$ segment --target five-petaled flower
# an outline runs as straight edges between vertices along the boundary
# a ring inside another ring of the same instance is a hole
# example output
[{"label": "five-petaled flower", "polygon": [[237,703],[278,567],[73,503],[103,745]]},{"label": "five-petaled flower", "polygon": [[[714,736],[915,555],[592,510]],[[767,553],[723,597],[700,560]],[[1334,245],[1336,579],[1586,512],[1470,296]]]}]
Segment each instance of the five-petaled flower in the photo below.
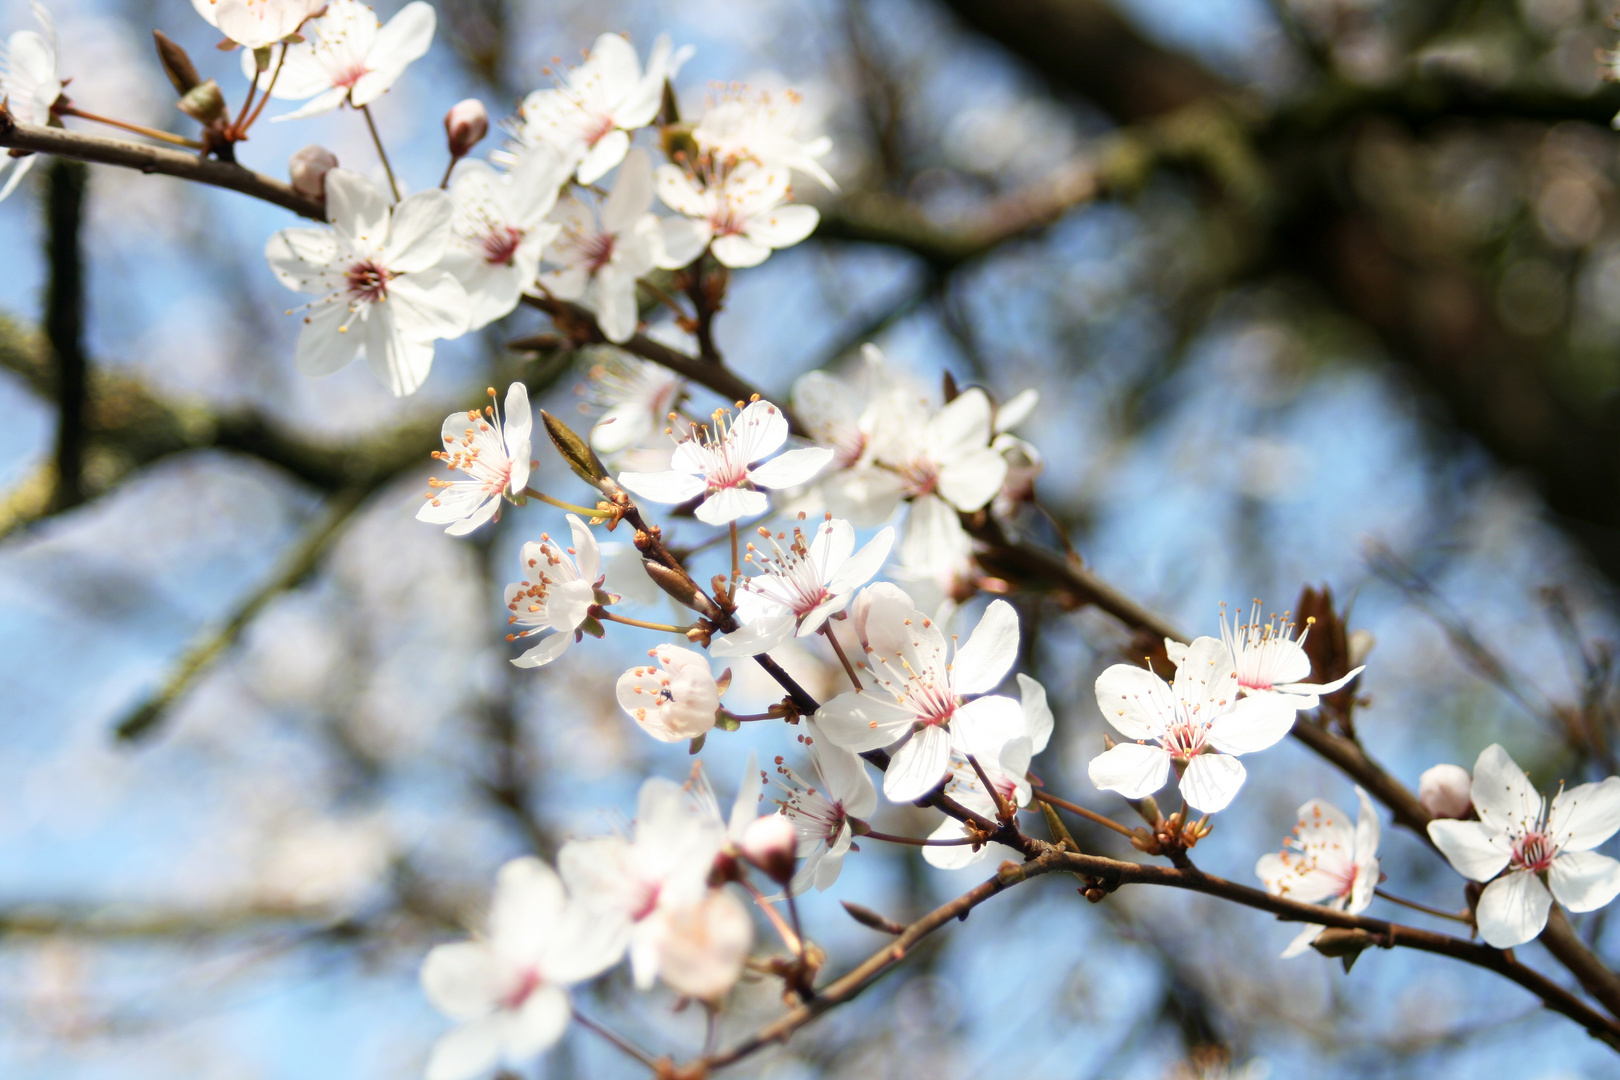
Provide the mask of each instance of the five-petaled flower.
[{"label": "five-petaled flower", "polygon": [[1237,756],[1269,748],[1290,731],[1295,718],[1295,703],[1281,695],[1239,696],[1240,686],[1228,647],[1216,638],[1200,637],[1187,647],[1176,670],[1173,686],[1146,669],[1126,664],[1112,665],[1101,674],[1094,687],[1104,717],[1132,742],[1122,742],[1092,760],[1088,771],[1093,784],[1131,799],[1142,798],[1162,788],[1174,763],[1180,775],[1180,792],[1189,805],[1208,814],[1224,809],[1242,786],[1247,773]]},{"label": "five-petaled flower", "polygon": [[861,757],[826,740],[814,720],[806,722],[807,743],[817,783],[812,785],[784,763],[782,756],[776,757],[777,784],[784,794],[777,799],[782,812],[793,824],[798,834],[797,856],[804,861],[788,888],[794,896],[813,886],[823,892],[835,882],[854,838],[851,820],[868,817],[877,809],[876,791]]},{"label": "five-petaled flower", "polygon": [[325,114],[347,103],[356,109],[367,105],[389,90],[410,64],[428,52],[436,27],[436,12],[426,0],[412,0],[384,25],[372,9],[357,0],[328,0],[324,14],[307,22],[302,32],[305,40],[287,45],[284,59],[272,60],[270,68],[259,72],[252,51],[244,50],[242,63],[245,76],[259,79],[260,89],[281,100],[309,100],[297,110],[273,118],[282,121]]},{"label": "five-petaled flower", "polygon": [[[471,478],[457,481],[429,479],[430,489],[416,519],[433,524],[446,524],[449,535],[466,535],[489,520],[498,520],[504,498],[516,499],[526,488],[530,469],[532,414],[525,384],[515,381],[508,389],[504,421],[491,404],[482,413],[476,410],[448,415],[440,431],[444,448],[431,456],[444,461],[448,469],[465,473]],[[493,387],[488,395],[496,397]]]},{"label": "five-petaled flower", "polygon": [[525,580],[505,587],[505,603],[510,613],[508,623],[526,628],[508,635],[509,642],[549,629],[554,632],[511,662],[518,667],[537,667],[557,659],[581,634],[592,606],[605,600],[597,593],[602,581],[600,547],[588,528],[576,515],[567,516],[574,546],[563,550],[545,533],[540,542],[525,543],[520,554]]},{"label": "five-petaled flower", "polygon": [[585,396],[584,406],[605,409],[604,413],[591,428],[591,446],[600,453],[612,455],[639,445],[664,424],[666,417],[678,403],[685,389],[684,381],[676,374],[658,365],[610,350],[601,350],[605,355],[591,367],[583,392]]},{"label": "five-petaled flower", "polygon": [[629,669],[620,676],[616,684],[616,696],[622,708],[649,734],[660,741],[675,742],[693,739],[704,734],[714,726],[722,690],[713,674],[707,657],[692,650],[668,644],[660,644],[647,653],[654,662]]},{"label": "five-petaled flower", "polygon": [[1475,881],[1488,882],[1477,904],[1476,919],[1483,938],[1497,948],[1511,948],[1536,938],[1545,927],[1554,898],[1571,912],[1586,912],[1605,906],[1620,893],[1620,862],[1592,851],[1620,829],[1620,776],[1558,792],[1549,805],[1500,745],[1492,744],[1481,753],[1473,773],[1471,796],[1479,821],[1436,819],[1428,824],[1428,834],[1458,872]]},{"label": "five-petaled flower", "polygon": [[[1321,696],[1340,690],[1364,670],[1364,666],[1357,667],[1338,679],[1322,685],[1303,682],[1311,675],[1312,663],[1303,646],[1310,628],[1302,629],[1296,638],[1291,636],[1295,625],[1285,615],[1263,619],[1257,600],[1247,623],[1238,623],[1235,617],[1230,625],[1223,610],[1221,618],[1221,636],[1231,653],[1241,693],[1245,695],[1269,694],[1286,699],[1298,710],[1313,709],[1319,705]],[[1166,648],[1171,662],[1180,664],[1180,657],[1187,647],[1167,639]]]},{"label": "five-petaled flower", "polygon": [[[1297,824],[1281,852],[1262,855],[1256,866],[1256,873],[1270,894],[1306,903],[1322,903],[1331,909],[1359,915],[1370,904],[1381,875],[1377,853],[1381,830],[1377,814],[1366,792],[1358,785],[1355,790],[1361,807],[1354,826],[1343,811],[1322,799],[1312,799],[1300,807]],[[1307,925],[1281,955],[1286,958],[1302,954],[1325,928],[1320,925]]]},{"label": "five-petaled flower", "polygon": [[794,133],[802,107],[802,98],[795,91],[780,94],[762,93],[750,97],[739,95],[725,97],[707,110],[693,131],[694,142],[723,168],[737,161],[750,161],[767,167],[796,170],[811,176],[827,187],[836,190],[837,184],[817,160],[831,150],[831,140],[824,136],[807,141],[800,140]]},{"label": "five-petaled flower", "polygon": [[525,152],[510,171],[503,175],[482,161],[464,158],[455,167],[449,189],[453,204],[452,235],[441,266],[455,275],[467,291],[471,304],[470,329],[478,329],[511,312],[536,280],[543,248],[555,238],[561,226],[546,220],[566,176],[564,166],[550,149],[541,147]]},{"label": "five-petaled flower", "polygon": [[302,24],[325,6],[325,0],[193,0],[193,5],[200,15],[229,39],[249,50],[259,49],[280,41],[295,33]]},{"label": "five-petaled flower", "polygon": [[661,165],[657,172],[657,192],[663,203],[685,217],[682,222],[665,223],[666,260],[672,268],[688,264],[707,248],[726,267],[745,268],[763,263],[773,250],[793,246],[812,234],[820,218],[814,207],[787,203],[790,192],[788,172],[784,167],[763,167],[750,162],[721,172],[695,175],[674,165]]},{"label": "five-petaled flower", "polygon": [[[62,95],[63,84],[57,73],[58,43],[55,25],[47,9],[36,0],[30,7],[41,27],[41,32],[26,30],[14,32],[0,48],[0,97],[13,117],[22,123],[42,126],[50,123],[52,107]],[[0,201],[9,196],[32,167],[38,155],[0,158],[0,173],[9,165],[11,172],[0,192]]]},{"label": "five-petaled flower", "polygon": [[763,514],[770,507],[768,498],[758,487],[776,489],[796,487],[809,481],[831,460],[831,451],[821,447],[806,447],[787,451],[760,465],[786,442],[790,429],[779,408],[767,401],[757,400],[742,408],[733,421],[726,409],[714,412],[712,427],[696,427],[675,447],[669,472],[622,472],[618,482],[632,493],[659,503],[678,504],[702,496],[694,516],[710,525],[725,525],[742,517]]},{"label": "five-petaled flower", "polygon": [[994,600],[971,635],[951,658],[941,630],[898,589],[886,589],[857,616],[866,654],[866,665],[878,689],[848,692],[823,705],[815,717],[826,735],[833,743],[861,754],[906,739],[894,752],[883,782],[884,795],[896,802],[912,801],[927,793],[948,776],[952,746],[973,753],[982,741],[978,727],[988,731],[1021,723],[1021,707],[1011,698],[987,694],[1000,683],[1017,658],[1019,634],[1016,612],[1006,601]]},{"label": "five-petaled flower", "polygon": [[317,296],[307,307],[295,354],[298,367],[309,376],[331,374],[364,354],[375,375],[398,397],[418,390],[432,366],[435,340],[458,337],[468,328],[468,295],[453,275],[438,266],[451,236],[452,208],[450,197],[438,189],[417,193],[392,206],[381,192],[357,174],[334,168],[325,177],[327,215],[332,228],[288,228],[270,237],[265,254],[273,272],[288,288]]}]

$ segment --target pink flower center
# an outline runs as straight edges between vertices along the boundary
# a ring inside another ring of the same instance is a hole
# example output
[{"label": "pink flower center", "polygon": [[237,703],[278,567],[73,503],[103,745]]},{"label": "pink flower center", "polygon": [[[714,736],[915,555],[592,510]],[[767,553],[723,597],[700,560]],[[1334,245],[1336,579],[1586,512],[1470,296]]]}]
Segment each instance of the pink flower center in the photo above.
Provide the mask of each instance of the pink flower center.
[{"label": "pink flower center", "polygon": [[1528,832],[1514,842],[1512,849],[1512,864],[1522,869],[1538,872],[1548,869],[1557,853],[1557,846],[1551,837],[1545,832],[1538,829]]},{"label": "pink flower center", "polygon": [[365,303],[374,303],[387,300],[387,283],[392,275],[388,270],[370,259],[351,265],[345,275],[350,295],[356,300]]},{"label": "pink flower center", "polygon": [[485,261],[491,265],[511,265],[518,249],[525,235],[525,231],[510,225],[498,227],[485,235],[482,241]]},{"label": "pink flower center", "polygon": [[369,73],[369,69],[363,61],[357,61],[334,73],[331,77],[333,87],[351,88],[363,77]]},{"label": "pink flower center", "polygon": [[909,463],[899,471],[907,494],[913,497],[921,497],[934,493],[938,485],[938,469],[934,462],[924,459],[919,459]]},{"label": "pink flower center", "polygon": [[640,894],[630,910],[632,921],[638,922],[649,916],[657,908],[662,886],[660,882],[638,882]]},{"label": "pink flower center", "polygon": [[543,980],[537,970],[531,968],[524,971],[516,987],[501,1000],[501,1007],[507,1010],[518,1010],[538,987],[542,984]]},{"label": "pink flower center", "polygon": [[588,273],[595,274],[610,263],[614,254],[615,238],[612,234],[604,232],[582,240],[580,247]]},{"label": "pink flower center", "polygon": [[587,146],[594,147],[616,129],[616,121],[612,115],[603,115],[595,119],[592,125],[586,128],[582,135]]},{"label": "pink flower center", "polygon": [[919,680],[913,679],[906,704],[914,711],[920,724],[927,726],[944,726],[949,723],[957,708],[955,697],[936,685],[924,684]]},{"label": "pink flower center", "polygon": [[1209,726],[1197,720],[1179,717],[1176,721],[1169,726],[1160,741],[1164,748],[1177,758],[1190,759],[1204,750]]}]

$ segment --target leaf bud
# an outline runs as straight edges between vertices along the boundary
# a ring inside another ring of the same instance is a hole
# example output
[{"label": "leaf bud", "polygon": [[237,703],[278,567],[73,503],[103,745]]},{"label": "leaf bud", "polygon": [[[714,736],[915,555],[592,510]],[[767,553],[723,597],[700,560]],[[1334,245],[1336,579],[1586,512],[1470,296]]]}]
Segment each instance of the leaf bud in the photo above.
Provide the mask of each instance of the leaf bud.
[{"label": "leaf bud", "polygon": [[652,559],[645,559],[643,564],[649,578],[666,593],[682,604],[710,618],[721,618],[721,612],[690,578],[671,569]]},{"label": "leaf bud", "polygon": [[210,79],[193,87],[184,93],[177,103],[180,110],[200,123],[208,125],[225,118],[227,107],[222,91],[214,79]]},{"label": "leaf bud", "polygon": [[185,50],[160,31],[154,30],[153,34],[157,51],[163,68],[178,94],[185,95],[200,84],[202,80]]},{"label": "leaf bud", "polygon": [[608,479],[609,474],[589,444],[564,424],[542,409],[541,416],[548,434],[559,453],[574,471],[583,479],[595,486],[602,480]]}]

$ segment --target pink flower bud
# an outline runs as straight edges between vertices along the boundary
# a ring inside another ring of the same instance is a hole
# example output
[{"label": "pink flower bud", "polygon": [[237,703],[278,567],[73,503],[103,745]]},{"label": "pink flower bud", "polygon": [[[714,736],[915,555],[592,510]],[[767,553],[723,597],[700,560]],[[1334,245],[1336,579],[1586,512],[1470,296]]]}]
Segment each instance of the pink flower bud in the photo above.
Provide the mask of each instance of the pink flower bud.
[{"label": "pink flower bud", "polygon": [[292,187],[301,194],[316,199],[324,199],[324,181],[327,173],[338,166],[338,159],[333,153],[318,145],[309,145],[293,154],[289,162],[289,171]]},{"label": "pink flower bud", "polygon": [[784,813],[773,813],[756,819],[745,830],[740,846],[745,857],[778,883],[785,885],[793,878],[797,845],[797,833],[792,823]]},{"label": "pink flower bud", "polygon": [[1430,814],[1437,818],[1464,818],[1469,814],[1471,807],[1471,776],[1463,767],[1451,764],[1439,764],[1425,771],[1420,777],[1419,792],[1419,801]]},{"label": "pink flower bud", "polygon": [[444,121],[451,157],[455,159],[463,157],[486,136],[489,126],[489,118],[484,104],[477,99],[465,99],[451,107],[446,114]]}]

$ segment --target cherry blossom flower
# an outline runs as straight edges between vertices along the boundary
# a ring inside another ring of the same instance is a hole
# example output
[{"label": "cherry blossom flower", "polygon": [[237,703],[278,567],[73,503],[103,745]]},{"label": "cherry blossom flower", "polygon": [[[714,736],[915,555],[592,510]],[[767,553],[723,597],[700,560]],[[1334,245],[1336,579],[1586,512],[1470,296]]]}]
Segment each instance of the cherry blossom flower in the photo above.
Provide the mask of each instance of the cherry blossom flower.
[{"label": "cherry blossom flower", "polygon": [[697,178],[675,165],[665,164],[657,170],[657,193],[666,206],[685,217],[686,230],[676,230],[674,222],[665,226],[667,261],[673,266],[687,265],[707,248],[725,266],[736,268],[752,267],[764,262],[773,249],[787,248],[806,239],[815,230],[820,214],[811,206],[788,204],[790,190],[787,169],[746,163],[718,174]]},{"label": "cherry blossom flower", "polygon": [[433,452],[433,457],[444,461],[448,469],[466,473],[471,479],[456,481],[431,479],[427,500],[418,510],[416,519],[433,524],[447,524],[448,535],[466,535],[489,520],[498,520],[504,498],[515,499],[525,490],[530,470],[532,414],[525,384],[515,381],[508,389],[504,422],[492,405],[483,412],[475,410],[450,414],[441,427],[441,439],[446,449]]},{"label": "cherry blossom flower", "polygon": [[[42,3],[34,2],[30,7],[42,31],[23,30],[14,32],[0,48],[0,98],[15,119],[22,123],[40,126],[47,125],[51,118],[51,108],[62,95],[63,84],[57,73],[58,41],[53,19]],[[0,200],[7,198],[31,169],[38,155],[27,155],[20,157],[0,157],[0,172],[10,165],[10,175],[0,189]]]},{"label": "cherry blossom flower", "polygon": [[576,194],[560,200],[552,216],[562,229],[546,260],[556,268],[540,274],[539,283],[552,295],[565,300],[577,300],[595,312],[602,333],[610,342],[624,342],[634,335],[638,320],[636,279],[654,268],[662,260],[663,244],[659,219],[648,211],[652,200],[652,168],[644,151],[631,151],[618,171],[613,189],[599,207]]},{"label": "cherry blossom flower", "polygon": [[1128,799],[1142,798],[1163,788],[1173,763],[1180,775],[1180,792],[1189,805],[1207,814],[1225,809],[1242,785],[1247,774],[1237,756],[1262,750],[1278,742],[1292,727],[1295,715],[1293,700],[1277,693],[1240,698],[1238,679],[1227,644],[1214,638],[1200,637],[1185,649],[1171,685],[1148,670],[1126,664],[1112,665],[1098,678],[1094,690],[1105,718],[1132,742],[1122,742],[1090,761],[1089,777],[1100,789],[1116,791]]},{"label": "cherry blossom flower", "polygon": [[[1020,710],[1016,715],[1004,710],[973,733],[977,745],[972,748],[976,760],[1001,797],[1014,806],[1028,806],[1033,798],[1033,789],[1027,777],[1032,757],[1047,748],[1055,723],[1042,685],[1021,673],[1017,677],[1021,695]],[[951,776],[944,793],[971,810],[993,821],[998,809],[994,796],[987,791],[962,749],[952,751]],[[976,849],[966,845],[924,847],[924,860],[941,869],[960,869],[993,856],[1000,860],[1022,861],[1022,854],[1002,844],[987,844]],[[963,821],[947,816],[929,837],[938,840],[960,839],[968,835]]]},{"label": "cherry blossom flower", "polygon": [[537,859],[526,857],[508,862],[499,872],[486,937],[435,947],[426,957],[421,974],[422,987],[434,1007],[461,1024],[435,1044],[427,1068],[427,1080],[469,1080],[501,1064],[517,1068],[559,1040],[571,1016],[567,987],[590,978],[616,963],[625,950],[622,930],[566,895],[558,874]]},{"label": "cherry blossom flower", "polygon": [[440,265],[459,279],[471,300],[470,329],[478,329],[511,312],[537,278],[543,247],[556,237],[561,226],[545,220],[555,204],[560,186],[566,179],[566,167],[549,149],[539,148],[523,154],[510,172],[502,175],[481,160],[462,159],[454,169],[449,189],[454,208],[451,240]]},{"label": "cherry blossom flower", "polygon": [[884,794],[894,802],[912,801],[924,795],[947,776],[952,746],[969,750],[979,744],[976,728],[990,730],[999,723],[1016,723],[1021,709],[1011,698],[989,695],[1016,661],[1019,634],[1016,613],[1006,601],[994,600],[965,644],[948,658],[946,640],[936,624],[903,595],[879,595],[863,614],[867,667],[879,690],[848,692],[823,705],[815,717],[831,742],[860,754],[906,739],[894,752],[884,778]]},{"label": "cherry blossom flower", "polygon": [[[1313,799],[1300,806],[1297,824],[1280,853],[1267,853],[1256,864],[1256,873],[1270,894],[1307,903],[1323,903],[1331,909],[1357,915],[1368,907],[1381,876],[1377,853],[1381,830],[1377,813],[1364,789],[1355,787],[1361,808],[1354,826],[1343,811],[1322,799]],[[1305,952],[1326,927],[1307,924],[1281,955],[1287,959]]]},{"label": "cherry blossom flower", "polygon": [[249,50],[259,49],[276,43],[295,33],[304,22],[325,6],[325,0],[192,0],[194,7],[200,15],[229,39]]},{"label": "cherry blossom flower", "polygon": [[525,638],[546,629],[554,631],[511,662],[517,667],[536,667],[552,662],[580,637],[593,605],[610,599],[598,592],[601,581],[601,559],[599,545],[587,526],[576,515],[566,515],[574,546],[562,550],[546,533],[540,542],[525,543],[520,554],[525,580],[506,586],[504,601],[510,613],[508,623],[526,628],[506,636],[509,641]]},{"label": "cherry blossom flower", "polygon": [[793,636],[804,637],[816,633],[829,617],[845,609],[857,589],[867,583],[881,568],[893,543],[893,530],[886,527],[856,552],[854,529],[848,522],[828,516],[814,531],[814,539],[807,541],[801,528],[796,525],[786,549],[780,543],[788,537],[761,527],[758,534],[770,544],[773,554],[766,554],[750,541],[745,560],[765,572],[743,579],[735,598],[742,629],[713,642],[710,652],[717,657],[751,656],[769,652]]},{"label": "cherry blossom flower", "polygon": [[[302,107],[273,119],[281,121],[321,115],[348,103],[355,109],[367,105],[389,90],[410,64],[428,52],[437,25],[433,6],[424,0],[408,3],[384,26],[371,8],[355,0],[329,0],[324,14],[312,20],[302,29],[305,42],[290,44],[271,85],[275,61],[269,70],[258,72],[252,52],[243,51],[243,69],[248,78],[259,78],[261,88],[278,100],[308,100]],[[262,3],[266,0],[236,0],[236,2]]]},{"label": "cherry blossom flower", "polygon": [[[1306,710],[1318,707],[1321,696],[1340,690],[1362,672],[1365,667],[1357,667],[1341,678],[1321,685],[1300,681],[1310,676],[1312,664],[1303,647],[1309,626],[1295,638],[1291,637],[1294,624],[1282,615],[1263,620],[1257,601],[1248,623],[1228,625],[1224,611],[1221,620],[1222,639],[1231,651],[1242,693],[1246,695],[1270,694],[1289,699],[1296,709]],[[1179,663],[1177,657],[1186,646],[1167,641],[1167,651],[1172,662]]]},{"label": "cherry blossom flower", "polygon": [[693,132],[693,140],[719,162],[752,161],[764,166],[795,170],[811,176],[830,189],[837,190],[838,185],[817,160],[831,150],[831,141],[824,136],[805,142],[795,136],[794,131],[800,118],[802,99],[799,94],[790,91],[780,94],[762,93],[751,98],[736,95],[722,100],[706,111]]},{"label": "cherry blossom flower", "polygon": [[1474,770],[1470,793],[1479,821],[1432,820],[1427,833],[1458,872],[1474,881],[1488,882],[1477,904],[1476,918],[1481,935],[1495,948],[1511,948],[1536,938],[1544,928],[1554,898],[1572,913],[1601,909],[1620,894],[1620,862],[1592,851],[1620,830],[1620,776],[1558,792],[1549,805],[1500,745],[1494,744],[1482,751]]},{"label": "cherry blossom flower", "polygon": [[876,346],[863,345],[861,366],[853,378],[837,378],[816,370],[804,375],[793,386],[793,405],[814,442],[834,451],[832,466],[818,481],[817,488],[822,501],[836,516],[846,518],[859,528],[881,525],[893,514],[902,493],[903,481],[897,472],[876,466],[875,449],[880,441],[878,432],[892,424],[897,416],[910,416],[921,390],[890,371]]},{"label": "cherry blossom flower", "polygon": [[578,164],[577,178],[581,184],[592,184],[625,160],[630,144],[629,132],[650,124],[657,115],[666,79],[674,76],[691,52],[690,46],[673,54],[668,36],[660,36],[655,42],[644,73],[633,46],[621,35],[606,32],[597,39],[583,64],[569,72],[556,89],[531,92],[519,109],[518,142],[527,145],[545,144],[554,147],[565,160]]},{"label": "cherry blossom flower", "polygon": [[661,941],[658,968],[659,977],[678,994],[713,1003],[728,992],[741,976],[753,942],[753,922],[747,907],[730,890],[712,889],[696,904],[671,910],[663,920],[664,935]]},{"label": "cherry blossom flower", "polygon": [[448,195],[436,189],[417,193],[394,205],[364,177],[336,168],[325,175],[327,213],[331,228],[289,228],[272,235],[265,252],[272,271],[288,288],[317,296],[307,307],[296,350],[296,365],[306,374],[318,376],[335,372],[363,354],[379,379],[397,396],[412,394],[423,383],[432,365],[435,340],[458,337],[468,328],[468,295],[454,276],[437,266],[451,238],[452,204]]},{"label": "cherry blossom flower", "polygon": [[835,882],[853,839],[852,819],[866,818],[876,810],[878,795],[860,757],[825,740],[817,723],[807,720],[807,742],[817,783],[812,785],[777,758],[775,767],[780,778],[775,781],[784,794],[777,802],[798,833],[797,857],[804,861],[787,890],[796,896],[812,886],[823,892]]},{"label": "cherry blossom flower", "polygon": [[593,909],[610,913],[623,926],[636,986],[649,989],[663,967],[665,942],[695,929],[692,925],[672,926],[672,922],[709,897],[708,878],[726,832],[716,816],[700,812],[686,788],[657,776],[644,782],[640,791],[633,839],[611,836],[569,841],[560,851],[557,865],[572,894]]},{"label": "cherry blossom flower", "polygon": [[684,381],[665,367],[609,350],[602,350],[606,355],[590,369],[590,380],[585,389],[585,407],[606,410],[592,428],[590,437],[593,448],[603,454],[615,454],[640,444],[661,427],[670,411],[676,407],[685,389]]},{"label": "cherry blossom flower", "polygon": [[642,729],[659,741],[670,742],[686,741],[703,735],[715,725],[721,692],[707,659],[696,651],[662,643],[647,653],[656,662],[629,669],[616,682],[616,696],[621,706]]},{"label": "cherry blossom flower", "polygon": [[769,402],[757,399],[742,409],[733,421],[727,410],[718,410],[712,415],[713,427],[694,428],[675,448],[669,472],[626,472],[619,475],[619,483],[630,492],[659,503],[678,504],[702,496],[694,516],[709,525],[725,525],[742,517],[763,514],[769,509],[769,499],[758,487],[777,489],[795,487],[812,479],[831,459],[831,451],[818,446],[787,451],[760,465],[786,442],[790,429],[780,410]]},{"label": "cherry blossom flower", "polygon": [[1438,818],[1467,818],[1472,808],[1471,795],[1472,778],[1466,770],[1454,764],[1438,764],[1425,771],[1420,777],[1418,795],[1419,801],[1431,816]]}]

